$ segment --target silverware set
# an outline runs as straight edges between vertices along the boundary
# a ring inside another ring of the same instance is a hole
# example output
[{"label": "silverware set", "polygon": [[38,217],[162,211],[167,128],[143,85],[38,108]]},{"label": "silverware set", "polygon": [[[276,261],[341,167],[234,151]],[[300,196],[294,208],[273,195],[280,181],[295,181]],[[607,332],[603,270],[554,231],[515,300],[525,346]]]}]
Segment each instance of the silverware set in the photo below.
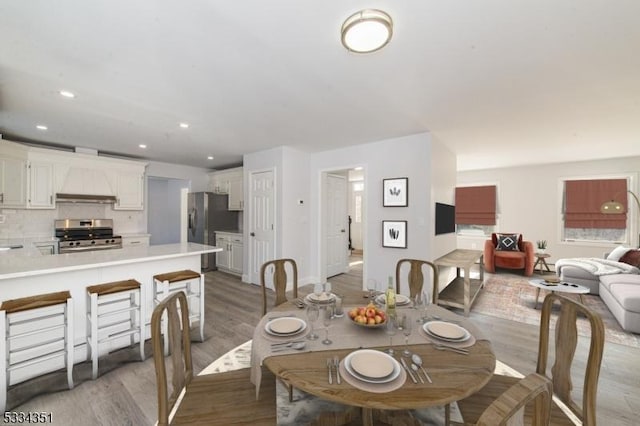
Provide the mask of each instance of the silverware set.
[{"label": "silverware set", "polygon": [[336,382],[337,384],[341,384],[341,376],[339,370],[339,358],[338,356],[334,356],[332,360],[332,358],[327,358],[326,363],[328,371],[328,382],[329,384],[333,384],[333,379],[332,370],[335,369]]},{"label": "silverware set", "polygon": [[271,344],[271,352],[277,352],[287,350],[300,350],[305,348],[306,344],[305,340],[295,340],[291,341],[274,343]]},{"label": "silverware set", "polygon": [[444,351],[448,351],[464,355],[469,355],[469,351],[468,349],[455,347],[439,343],[434,343],[434,348],[438,350]]}]

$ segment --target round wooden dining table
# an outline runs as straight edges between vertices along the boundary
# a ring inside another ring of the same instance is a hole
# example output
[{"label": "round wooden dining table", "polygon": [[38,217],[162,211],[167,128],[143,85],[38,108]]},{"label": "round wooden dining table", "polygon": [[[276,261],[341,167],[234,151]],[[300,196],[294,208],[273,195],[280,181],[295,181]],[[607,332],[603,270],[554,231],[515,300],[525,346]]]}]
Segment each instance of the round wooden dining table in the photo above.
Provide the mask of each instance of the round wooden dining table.
[{"label": "round wooden dining table", "polygon": [[[263,362],[268,369],[294,387],[318,397],[348,405],[362,408],[363,425],[373,425],[373,410],[406,410],[445,405],[471,395],[483,387],[491,379],[496,363],[496,359],[489,340],[478,339],[466,355],[438,349],[425,339],[425,343],[409,345],[411,352],[419,355],[433,383],[415,383],[408,377],[404,384],[396,390],[384,393],[369,392],[357,388],[342,380],[340,384],[328,382],[327,358],[337,356],[341,359],[360,347],[344,349],[332,349],[328,345],[326,349],[310,352],[292,353],[266,357]],[[346,316],[350,306],[363,306],[368,301],[363,298],[363,292],[356,291],[342,295]],[[453,313],[437,306],[431,306],[430,313],[452,318]],[[275,307],[273,311],[288,311],[295,308],[291,301]],[[464,324],[468,319],[455,315]],[[385,349],[385,347],[367,347],[367,349]],[[404,345],[399,344],[397,354],[403,349]]]}]

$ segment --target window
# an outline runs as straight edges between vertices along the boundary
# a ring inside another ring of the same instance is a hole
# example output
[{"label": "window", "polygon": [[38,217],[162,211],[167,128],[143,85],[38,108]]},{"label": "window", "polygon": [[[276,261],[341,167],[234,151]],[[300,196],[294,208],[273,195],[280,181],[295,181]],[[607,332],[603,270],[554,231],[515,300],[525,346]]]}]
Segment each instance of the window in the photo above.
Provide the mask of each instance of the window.
[{"label": "window", "polygon": [[563,182],[563,241],[622,243],[628,242],[627,223],[627,214],[602,214],[599,209],[603,203],[609,200],[615,199],[626,204],[626,193],[628,186],[628,178],[610,178],[606,179],[591,179],[567,180]]},{"label": "window", "polygon": [[455,202],[456,226],[458,235],[473,236],[487,236],[494,232],[496,223],[496,185],[490,186],[457,187],[455,193]]}]

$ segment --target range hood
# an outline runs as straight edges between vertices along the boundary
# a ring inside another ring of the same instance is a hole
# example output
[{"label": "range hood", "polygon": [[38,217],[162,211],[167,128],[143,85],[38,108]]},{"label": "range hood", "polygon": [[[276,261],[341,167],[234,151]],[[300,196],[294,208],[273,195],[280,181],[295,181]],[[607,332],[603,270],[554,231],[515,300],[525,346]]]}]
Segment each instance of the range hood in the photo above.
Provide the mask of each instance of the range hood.
[{"label": "range hood", "polygon": [[56,193],[56,203],[82,203],[105,204],[112,204],[117,202],[116,197],[112,195],[96,195],[78,194],[60,193]]}]

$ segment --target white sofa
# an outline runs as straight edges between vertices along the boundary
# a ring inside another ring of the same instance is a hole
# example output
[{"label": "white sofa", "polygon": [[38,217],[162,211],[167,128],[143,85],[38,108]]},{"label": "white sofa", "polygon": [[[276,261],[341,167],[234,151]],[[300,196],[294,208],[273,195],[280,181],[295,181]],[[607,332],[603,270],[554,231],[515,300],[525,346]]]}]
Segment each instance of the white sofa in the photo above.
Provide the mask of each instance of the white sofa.
[{"label": "white sofa", "polygon": [[[561,280],[583,285],[589,288],[591,294],[599,295],[624,330],[635,333],[640,334],[640,273],[620,273],[601,275],[597,276],[590,272],[579,267],[568,265],[563,265],[561,261],[557,261],[556,268]],[[620,259],[625,252],[634,249],[624,248],[618,248],[607,256],[607,260],[616,261]]]}]

